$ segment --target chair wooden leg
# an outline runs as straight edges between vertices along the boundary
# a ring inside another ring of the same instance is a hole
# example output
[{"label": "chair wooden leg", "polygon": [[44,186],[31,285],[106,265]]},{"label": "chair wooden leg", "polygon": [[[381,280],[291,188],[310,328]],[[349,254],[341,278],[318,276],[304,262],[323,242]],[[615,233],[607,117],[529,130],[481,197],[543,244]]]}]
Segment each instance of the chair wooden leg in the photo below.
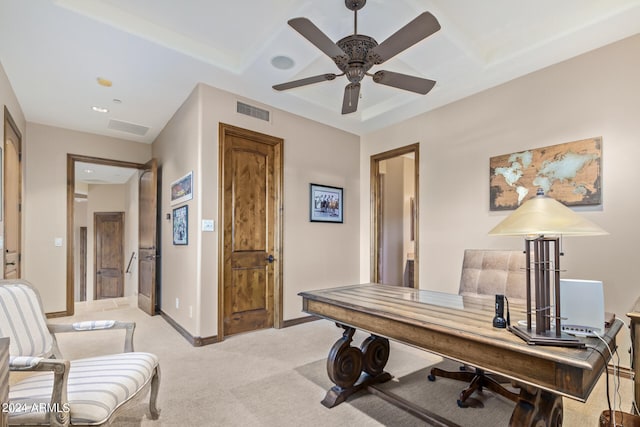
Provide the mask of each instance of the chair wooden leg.
[{"label": "chair wooden leg", "polygon": [[443,370],[439,368],[432,368],[428,377],[429,381],[435,381],[436,377],[439,377],[452,379],[466,382],[470,382],[476,376],[475,372],[471,371],[466,371],[454,372]]},{"label": "chair wooden leg", "polygon": [[483,375],[475,375],[472,380],[468,387],[460,393],[459,398],[457,402],[459,407],[468,407],[465,403],[468,397],[472,394],[477,390],[481,390],[483,385]]},{"label": "chair wooden leg", "polygon": [[505,388],[500,382],[493,378],[485,375],[483,379],[483,385],[490,390],[512,401],[517,402],[519,398],[519,393],[512,392]]},{"label": "chair wooden leg", "polygon": [[160,382],[160,367],[156,366],[154,374],[151,381],[150,397],[149,404],[150,419],[155,420],[159,418],[160,411],[157,407],[157,398],[159,390]]}]

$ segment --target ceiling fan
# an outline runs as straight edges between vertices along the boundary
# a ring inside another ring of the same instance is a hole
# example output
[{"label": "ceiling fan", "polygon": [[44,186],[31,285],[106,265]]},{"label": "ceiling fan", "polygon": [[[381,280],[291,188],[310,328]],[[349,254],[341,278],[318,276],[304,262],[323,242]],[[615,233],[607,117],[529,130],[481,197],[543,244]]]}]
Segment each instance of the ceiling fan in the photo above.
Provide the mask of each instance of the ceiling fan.
[{"label": "ceiling fan", "polygon": [[403,51],[436,32],[441,28],[436,18],[430,12],[424,12],[379,44],[371,37],[357,33],[357,11],[366,5],[366,0],[345,0],[345,4],[348,9],[354,11],[354,34],[345,37],[335,43],[307,18],[294,18],[288,21],[288,24],[333,60],[342,73],[338,74],[332,73],[318,75],[272,86],[276,90],[284,90],[320,82],[333,80],[337,77],[345,75],[349,81],[345,89],[342,108],[342,114],[348,114],[357,111],[361,80],[366,76],[373,77],[373,82],[410,91],[424,95],[432,89],[436,82],[431,80],[390,71],[381,70],[373,74],[367,73],[373,65],[381,64]]}]

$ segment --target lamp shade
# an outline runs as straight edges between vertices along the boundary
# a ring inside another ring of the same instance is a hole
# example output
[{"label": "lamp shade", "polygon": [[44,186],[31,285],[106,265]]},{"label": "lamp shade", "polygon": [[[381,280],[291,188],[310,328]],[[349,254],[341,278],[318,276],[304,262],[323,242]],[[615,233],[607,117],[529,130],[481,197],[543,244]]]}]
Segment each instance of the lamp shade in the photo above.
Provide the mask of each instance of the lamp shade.
[{"label": "lamp shade", "polygon": [[595,224],[577,214],[569,208],[552,198],[548,197],[543,194],[538,194],[537,196],[528,200],[491,230],[488,235],[500,236],[554,235],[585,236],[604,235],[609,234]]}]

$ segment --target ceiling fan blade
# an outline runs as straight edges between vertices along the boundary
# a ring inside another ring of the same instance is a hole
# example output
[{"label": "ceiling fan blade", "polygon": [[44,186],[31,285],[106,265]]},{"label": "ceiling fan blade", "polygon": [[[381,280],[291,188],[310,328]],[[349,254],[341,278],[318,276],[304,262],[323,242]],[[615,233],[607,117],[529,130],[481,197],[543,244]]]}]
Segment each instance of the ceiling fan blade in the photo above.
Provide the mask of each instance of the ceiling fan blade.
[{"label": "ceiling fan blade", "polygon": [[337,74],[329,73],[328,74],[324,74],[310,77],[288,82],[272,86],[276,90],[280,91],[298,87],[325,81],[335,80]]},{"label": "ceiling fan blade", "polygon": [[346,55],[343,50],[339,47],[330,39],[316,26],[307,18],[294,18],[288,21],[288,24],[309,41],[328,56],[334,60],[338,57]]},{"label": "ceiling fan blade", "polygon": [[385,85],[418,93],[423,95],[429,92],[433,88],[436,83],[435,81],[418,77],[408,75],[394,72],[381,70],[375,73],[373,77],[374,82]]},{"label": "ceiling fan blade", "polygon": [[368,53],[368,59],[374,61],[375,64],[380,64],[389,59],[439,30],[441,27],[437,19],[430,12],[424,12],[392,35]]},{"label": "ceiling fan blade", "polygon": [[360,89],[360,83],[349,83],[345,88],[342,110],[342,114],[348,114],[356,111],[358,106],[359,95]]}]

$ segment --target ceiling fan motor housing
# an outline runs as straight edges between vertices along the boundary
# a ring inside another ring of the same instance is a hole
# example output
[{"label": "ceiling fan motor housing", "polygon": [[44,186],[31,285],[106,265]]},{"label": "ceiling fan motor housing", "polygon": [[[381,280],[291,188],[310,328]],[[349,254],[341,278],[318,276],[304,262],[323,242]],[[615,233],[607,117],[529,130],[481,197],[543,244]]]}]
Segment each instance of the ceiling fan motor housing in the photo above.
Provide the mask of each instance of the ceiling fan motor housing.
[{"label": "ceiling fan motor housing", "polygon": [[368,54],[371,49],[375,48],[378,44],[374,38],[365,35],[355,34],[343,38],[336,43],[347,56],[338,56],[333,59],[339,69],[343,71],[350,82],[355,83],[360,82],[367,72],[375,63],[368,59]]}]

